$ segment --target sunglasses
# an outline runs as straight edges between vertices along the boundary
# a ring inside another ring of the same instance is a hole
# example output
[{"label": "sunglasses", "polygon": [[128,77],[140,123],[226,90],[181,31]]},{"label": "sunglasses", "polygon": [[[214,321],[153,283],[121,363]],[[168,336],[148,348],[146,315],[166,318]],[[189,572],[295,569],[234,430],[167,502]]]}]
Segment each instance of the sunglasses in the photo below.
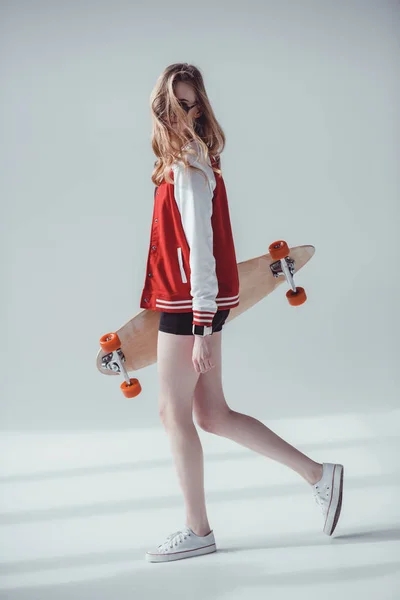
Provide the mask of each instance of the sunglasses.
[{"label": "sunglasses", "polygon": [[190,106],[183,102],[178,100],[178,102],[182,109],[187,113],[194,107],[198,104],[196,103],[195,103]]}]

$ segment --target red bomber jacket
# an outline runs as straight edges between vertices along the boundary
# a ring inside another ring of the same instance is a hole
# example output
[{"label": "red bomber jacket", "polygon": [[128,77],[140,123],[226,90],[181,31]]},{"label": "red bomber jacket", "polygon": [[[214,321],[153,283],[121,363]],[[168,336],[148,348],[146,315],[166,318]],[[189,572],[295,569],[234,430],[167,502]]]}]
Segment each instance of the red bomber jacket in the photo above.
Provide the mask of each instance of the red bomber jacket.
[{"label": "red bomber jacket", "polygon": [[[182,161],[176,161],[171,168],[172,185],[164,180],[155,190],[153,215],[145,281],[140,302],[140,308],[169,312],[193,312],[193,333],[210,334],[213,318],[217,310],[230,309],[239,304],[239,279],[226,190],[222,176],[214,172],[210,166],[216,164],[214,159],[206,162],[197,155],[187,154],[190,164],[196,167],[184,169]],[[194,140],[184,148],[191,147],[198,151],[198,143]]]}]

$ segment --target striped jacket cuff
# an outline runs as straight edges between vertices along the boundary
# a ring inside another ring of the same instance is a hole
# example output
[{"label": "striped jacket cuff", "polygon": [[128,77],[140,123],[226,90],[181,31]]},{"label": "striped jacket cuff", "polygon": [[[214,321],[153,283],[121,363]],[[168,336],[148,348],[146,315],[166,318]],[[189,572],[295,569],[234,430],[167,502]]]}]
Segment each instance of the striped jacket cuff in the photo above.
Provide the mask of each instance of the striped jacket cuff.
[{"label": "striped jacket cuff", "polygon": [[197,325],[212,326],[213,319],[215,314],[215,312],[206,311],[194,310],[193,313],[193,318],[192,323],[193,325]]}]

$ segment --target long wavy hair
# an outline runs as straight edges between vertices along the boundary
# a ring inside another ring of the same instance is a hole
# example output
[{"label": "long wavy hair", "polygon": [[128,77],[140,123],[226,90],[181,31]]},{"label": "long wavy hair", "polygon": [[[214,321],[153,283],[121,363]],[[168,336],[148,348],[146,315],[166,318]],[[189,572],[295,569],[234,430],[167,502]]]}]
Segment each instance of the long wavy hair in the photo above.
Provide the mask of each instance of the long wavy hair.
[{"label": "long wavy hair", "polygon": [[[174,183],[169,173],[175,160],[182,161],[186,168],[190,167],[188,159],[181,151],[191,141],[197,141],[199,145],[200,155],[193,149],[189,149],[187,153],[198,155],[199,159],[207,160],[209,156],[215,160],[215,165],[211,165],[214,171],[222,176],[222,171],[220,167],[220,155],[225,145],[225,135],[215,116],[207,95],[202,75],[198,68],[187,63],[176,63],[167,67],[159,77],[150,97],[150,102],[152,121],[152,149],[157,158],[152,175],[152,180],[155,185],[159,185],[164,179],[169,183]],[[175,94],[176,86],[179,81],[184,82],[191,86],[194,91],[198,107],[201,112],[200,116],[193,121],[193,127],[188,125],[185,112],[181,106]],[[172,121],[175,116],[180,126],[179,131]],[[173,139],[181,150],[177,149],[172,143]]]}]

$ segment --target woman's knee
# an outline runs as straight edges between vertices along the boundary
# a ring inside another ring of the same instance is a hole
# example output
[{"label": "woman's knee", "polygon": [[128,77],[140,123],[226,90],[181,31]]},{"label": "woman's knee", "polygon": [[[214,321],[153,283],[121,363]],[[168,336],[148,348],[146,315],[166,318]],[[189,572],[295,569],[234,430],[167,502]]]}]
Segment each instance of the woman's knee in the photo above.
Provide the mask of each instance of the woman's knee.
[{"label": "woman's knee", "polygon": [[159,417],[163,425],[166,429],[173,428],[175,429],[181,426],[183,427],[189,423],[193,423],[191,404],[189,407],[184,398],[180,399],[176,397],[169,397],[165,396],[159,398]]},{"label": "woman's knee", "polygon": [[211,433],[218,435],[223,435],[224,427],[228,420],[231,416],[233,412],[227,404],[224,408],[218,410],[206,411],[201,410],[197,411],[196,416],[196,420],[199,427],[205,431]]}]

